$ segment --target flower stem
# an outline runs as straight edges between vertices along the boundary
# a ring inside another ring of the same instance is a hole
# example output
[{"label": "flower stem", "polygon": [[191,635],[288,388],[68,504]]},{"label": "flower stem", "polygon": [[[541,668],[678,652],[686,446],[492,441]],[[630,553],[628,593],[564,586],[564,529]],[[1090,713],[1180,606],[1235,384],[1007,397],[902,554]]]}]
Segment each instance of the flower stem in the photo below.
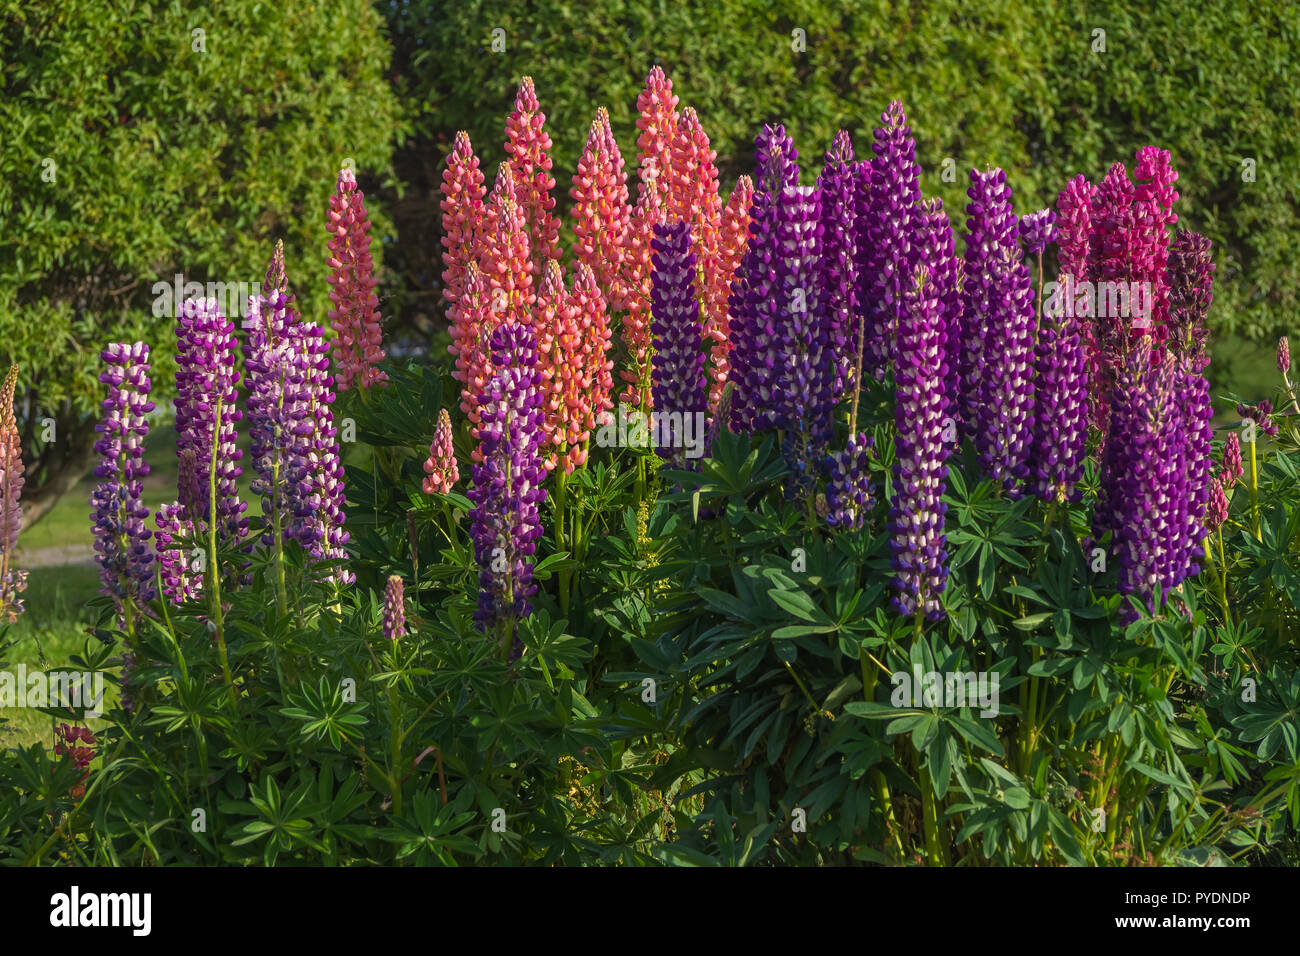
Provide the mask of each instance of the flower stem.
[{"label": "flower stem", "polygon": [[238,709],[238,699],[229,664],[228,653],[224,637],[224,627],[220,589],[220,579],[217,552],[217,510],[216,505],[217,467],[220,431],[224,406],[224,396],[219,396],[216,405],[208,483],[209,503],[208,528],[208,548],[210,609],[225,684],[233,707]]}]

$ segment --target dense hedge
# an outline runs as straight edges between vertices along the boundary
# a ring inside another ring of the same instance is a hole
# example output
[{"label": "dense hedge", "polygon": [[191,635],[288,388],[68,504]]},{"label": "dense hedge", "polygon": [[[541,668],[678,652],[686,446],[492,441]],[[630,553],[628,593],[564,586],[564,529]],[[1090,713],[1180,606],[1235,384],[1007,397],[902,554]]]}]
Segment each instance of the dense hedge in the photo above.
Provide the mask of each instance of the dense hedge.
[{"label": "dense hedge", "polygon": [[[0,360],[19,362],[31,414],[24,443],[34,475],[27,506],[41,508],[41,486],[71,460],[66,478],[80,477],[97,393],[98,354],[111,328],[115,340],[159,340],[174,318],[154,318],[152,285],[179,272],[196,281],[257,281],[264,270],[268,240],[282,236],[305,308],[322,321],[328,306],[321,243],[327,198],[342,160],[352,157],[364,180],[388,169],[398,104],[382,74],[389,60],[381,16],[363,0],[330,0],[286,7],[247,0],[180,3],[81,1],[63,4],[7,2],[0,3],[0,139]],[[41,442],[40,417],[57,418],[55,444]],[[165,396],[171,377],[165,364],[155,376]]]},{"label": "dense hedge", "polygon": [[[559,0],[470,0],[453,6],[416,0],[384,5],[392,25],[398,90],[415,111],[416,138],[398,158],[402,178],[411,186],[398,221],[410,275],[419,289],[433,289],[437,275],[436,208],[440,163],[457,129],[468,129],[488,172],[505,156],[499,129],[521,75],[533,75],[554,142],[555,173],[562,202],[595,107],[607,105],[626,159],[635,159],[635,97],[651,64],[663,64],[683,105],[695,105],[718,153],[724,186],[751,168],[753,132],[765,121],[783,121],[801,144],[827,144],[837,127],[849,128],[861,153],[886,103],[899,96],[913,119],[925,189],[961,209],[968,168],[987,164],[1007,167],[1025,210],[1051,202],[1069,176],[1132,161],[1137,147],[1151,142],[1170,149],[1184,179],[1201,184],[1196,205],[1180,204],[1186,226],[1210,236],[1219,252],[1217,327],[1257,337],[1284,331],[1295,311],[1300,278],[1287,264],[1297,256],[1297,205],[1288,175],[1300,161],[1300,132],[1292,71],[1300,25],[1284,3],[1180,2],[1132,7],[1121,0],[1088,3],[1048,2],[1029,8],[1009,0],[937,0],[909,4],[828,2],[824,0],[600,0],[576,5]],[[800,156],[806,177],[821,165],[821,145]],[[1255,182],[1243,181],[1243,159],[1254,159]],[[797,53],[795,29],[804,31],[805,50]],[[954,176],[944,180],[944,160],[952,158]],[[1105,31],[1105,50],[1096,52],[1098,29]]]}]

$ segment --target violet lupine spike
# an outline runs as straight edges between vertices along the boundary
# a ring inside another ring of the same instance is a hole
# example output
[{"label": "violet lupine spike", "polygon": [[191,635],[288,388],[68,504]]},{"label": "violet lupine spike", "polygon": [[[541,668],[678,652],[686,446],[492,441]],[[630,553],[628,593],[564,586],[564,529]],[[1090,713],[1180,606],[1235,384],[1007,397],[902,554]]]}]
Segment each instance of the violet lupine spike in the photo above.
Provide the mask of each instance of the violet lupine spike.
[{"label": "violet lupine spike", "polygon": [[946,504],[941,500],[946,489],[948,446],[943,439],[944,421],[947,414],[946,375],[946,333],[940,305],[927,265],[917,265],[913,286],[907,291],[897,337],[895,422],[896,428],[895,493],[891,507],[890,526],[895,610],[908,618],[920,612],[933,621],[943,618],[941,595],[945,589],[949,571],[944,530]]},{"label": "violet lupine spike", "polygon": [[94,546],[100,567],[101,593],[115,600],[123,627],[128,623],[128,606],[139,612],[155,597],[152,536],[145,524],[150,511],[142,502],[143,480],[150,472],[143,454],[148,425],[146,416],[156,407],[148,397],[151,387],[148,345],[113,343],[100,353],[106,367],[98,379],[108,388],[94,449],[101,459],[93,471],[97,482],[91,497]]},{"label": "violet lupine spike", "polygon": [[916,146],[901,102],[893,101],[881,116],[881,126],[874,131],[873,150],[875,154],[871,160],[869,213],[867,218],[869,267],[861,276],[866,343],[865,364],[876,379],[883,379],[891,363],[906,290],[919,256],[912,244],[916,206],[920,202],[919,167],[915,159]]},{"label": "violet lupine spike", "polygon": [[915,221],[918,261],[928,267],[940,309],[940,317],[944,334],[944,363],[947,370],[943,376],[947,406],[944,428],[945,436],[956,442],[955,412],[959,396],[959,383],[956,371],[956,351],[959,342],[963,304],[962,296],[963,264],[955,250],[955,236],[950,219],[939,199],[923,200],[917,208]]},{"label": "violet lupine spike", "polygon": [[776,250],[777,206],[782,189],[798,183],[797,152],[783,126],[766,126],[755,139],[756,174],[749,226],[750,238],[731,288],[729,303],[732,341],[730,381],[734,384],[730,421],[732,430],[738,433],[749,433],[774,425],[775,419],[767,409],[771,399],[773,373],[769,340],[776,331],[776,303],[774,299],[777,278]]},{"label": "violet lupine spike", "polygon": [[425,478],[421,487],[426,494],[449,493],[459,479],[459,470],[454,451],[452,427],[449,412],[445,408],[440,410],[433,440],[429,447],[429,456],[424,464]]},{"label": "violet lupine spike", "polygon": [[503,627],[509,639],[514,622],[531,614],[531,598],[537,591],[533,578],[533,559],[542,530],[538,506],[547,498],[541,483],[545,474],[541,445],[544,437],[543,382],[537,363],[536,339],[532,329],[509,321],[491,332],[490,375],[478,403],[483,412],[480,433],[482,463],[474,465],[469,499],[474,506],[468,514],[476,561],[480,568],[478,609],[474,616],[476,625],[486,634]]},{"label": "violet lupine spike", "polygon": [[156,529],[154,533],[157,559],[160,565],[163,595],[174,607],[196,599],[202,594],[203,574],[195,570],[191,558],[192,547],[198,546],[193,522],[185,515],[185,509],[177,502],[159,506],[155,515]]},{"label": "violet lupine spike", "polygon": [[404,581],[399,575],[389,575],[386,583],[382,617],[382,631],[385,638],[390,641],[396,641],[405,636],[407,632],[405,622]]},{"label": "violet lupine spike", "polygon": [[1034,371],[1036,330],[1032,279],[1017,246],[1001,247],[990,276],[993,292],[984,345],[984,365],[980,375],[975,414],[978,426],[973,439],[983,471],[1016,495],[1015,482],[1028,477],[1035,416]]},{"label": "violet lupine spike", "polygon": [[[235,367],[235,327],[220,313],[215,299],[199,300],[189,299],[182,304],[177,328],[176,425],[178,451],[183,457],[192,453],[192,470],[183,469],[179,479],[179,494],[187,504],[187,515],[198,527],[208,520],[211,503],[210,476],[216,444],[216,523],[218,538],[225,544],[240,544],[247,535],[248,519],[243,515],[248,505],[239,498],[242,453],[236,445],[238,422],[242,419],[236,386],[241,376]],[[220,427],[216,419],[220,402]]]},{"label": "violet lupine spike", "polygon": [[821,205],[822,248],[819,269],[819,278],[834,373],[834,395],[842,395],[847,387],[856,362],[858,265],[856,212],[857,196],[853,145],[847,131],[839,130],[825,156],[825,164],[818,182]]},{"label": "violet lupine spike", "polygon": [[1045,208],[1032,213],[1028,213],[1020,217],[1018,228],[1019,237],[1025,248],[1025,254],[1036,260],[1043,256],[1048,246],[1056,241],[1055,212]]},{"label": "violet lupine spike", "polygon": [[336,193],[330,197],[328,228],[332,237],[329,242],[330,298],[332,305],[328,317],[336,334],[334,341],[339,391],[347,391],[357,382],[363,388],[385,383],[388,376],[376,366],[384,360],[377,295],[373,292],[377,283],[370,246],[370,223],[361,192],[351,169],[344,168],[339,173]]},{"label": "violet lupine spike", "polygon": [[658,223],[654,226],[651,302],[653,343],[652,368],[653,409],[659,420],[666,416],[667,426],[660,424],[655,428],[656,436],[667,441],[656,449],[657,454],[678,469],[690,467],[686,454],[686,422],[707,415],[708,399],[699,302],[695,292],[696,256],[692,249],[692,233],[689,223],[679,222],[671,225]]},{"label": "violet lupine spike", "polygon": [[[1151,611],[1158,595],[1162,603],[1188,569],[1179,567],[1179,542],[1189,508],[1185,491],[1186,437],[1174,399],[1174,370],[1170,362],[1153,363],[1149,343],[1140,342],[1123,354],[1115,373],[1110,422],[1111,432],[1103,463],[1110,492],[1111,551],[1119,565],[1118,588],[1122,595],[1135,595]],[[1126,601],[1121,611],[1121,621],[1127,625],[1138,616]]]},{"label": "violet lupine spike", "polygon": [[[344,526],[344,473],[332,408],[335,397],[329,366],[330,346],[320,326],[303,321],[298,328],[305,371],[304,391],[307,408],[306,422],[310,427],[298,473],[290,478],[296,483],[294,515],[287,528],[287,536],[299,542],[311,557],[323,561],[340,561],[348,556],[345,547],[350,537]],[[329,577],[338,584],[346,585],[355,582],[355,574],[340,564],[331,570]]]},{"label": "violet lupine spike", "polygon": [[845,449],[833,452],[828,457],[826,469],[828,475],[825,494],[827,509],[825,520],[829,526],[849,530],[857,530],[863,527],[873,505],[870,463],[870,453],[873,443],[870,436],[862,432],[848,438]]},{"label": "violet lupine spike", "polygon": [[1009,320],[1004,259],[1014,264],[1019,262],[1018,221],[1012,207],[1011,190],[1001,169],[982,172],[972,168],[968,190],[966,247],[964,257],[963,309],[959,352],[955,353],[960,385],[959,420],[964,433],[974,439],[983,427],[980,411],[990,393],[990,380],[1002,359],[1002,328]]},{"label": "violet lupine spike", "polygon": [[283,291],[276,291],[251,298],[249,314],[244,326],[249,330],[244,344],[250,448],[254,476],[249,491],[262,497],[262,514],[268,529],[261,540],[270,547],[274,542],[277,527],[282,535],[299,504],[296,498],[297,482],[293,479],[307,466],[308,446],[314,425],[309,418],[309,401],[307,393],[308,356],[304,353],[300,324]]},{"label": "violet lupine spike", "polygon": [[22,459],[20,438],[13,404],[18,375],[18,365],[10,367],[0,391],[0,617],[12,624],[25,609],[20,595],[27,585],[27,572],[11,568],[11,562],[22,523],[21,491],[24,485],[24,464]]}]

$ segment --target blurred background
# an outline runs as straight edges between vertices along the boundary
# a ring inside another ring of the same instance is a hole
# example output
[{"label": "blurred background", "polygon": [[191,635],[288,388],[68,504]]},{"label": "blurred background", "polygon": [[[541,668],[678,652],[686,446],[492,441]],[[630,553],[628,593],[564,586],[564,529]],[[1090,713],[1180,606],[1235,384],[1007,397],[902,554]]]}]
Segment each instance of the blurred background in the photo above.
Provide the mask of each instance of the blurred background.
[{"label": "blurred background", "polygon": [[[924,191],[960,211],[970,167],[1003,166],[1022,213],[1051,204],[1069,177],[1082,172],[1095,181],[1146,143],[1170,149],[1180,176],[1179,224],[1213,239],[1218,267],[1211,319],[1216,406],[1227,415],[1229,394],[1258,399],[1273,384],[1276,337],[1294,328],[1299,284],[1296,179],[1300,174],[1299,9],[1289,2],[1185,2],[950,0],[885,3],[812,0],[477,0],[368,3],[363,0],[0,0],[0,366],[22,365],[18,411],[28,472],[21,566],[33,568],[23,631],[36,638],[31,659],[66,657],[83,600],[96,588],[87,516],[99,350],[107,341],[144,339],[155,347],[155,398],[169,398],[171,318],[153,316],[154,282],[258,282],[276,239],[284,239],[291,288],[307,316],[326,322],[325,210],[340,167],[352,160],[374,223],[386,336],[407,353],[446,354],[440,285],[440,178],[455,131],[468,130],[490,186],[504,153],[503,125],[522,75],[533,76],[552,140],[557,200],[565,211],[572,174],[597,106],[607,107],[630,172],[636,161],[635,98],[651,65],[664,67],[683,106],[695,106],[716,150],[724,197],[752,164],[752,139],[764,122],[784,123],[798,143],[805,182],[812,182],[834,131],[847,128],[861,157],[889,100],[902,99],[916,137]],[[162,498],[175,476],[159,473],[150,480]],[[169,432],[153,433],[150,447],[165,448]]]}]

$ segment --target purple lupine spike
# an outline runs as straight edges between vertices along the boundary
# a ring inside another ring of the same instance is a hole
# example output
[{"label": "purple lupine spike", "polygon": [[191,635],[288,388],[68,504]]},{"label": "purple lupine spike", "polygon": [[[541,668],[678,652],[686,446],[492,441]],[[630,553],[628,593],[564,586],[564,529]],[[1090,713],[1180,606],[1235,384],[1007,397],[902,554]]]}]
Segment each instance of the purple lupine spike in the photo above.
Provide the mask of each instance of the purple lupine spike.
[{"label": "purple lupine spike", "polygon": [[268,530],[261,538],[268,547],[274,543],[276,532],[282,535],[300,505],[297,494],[300,486],[295,478],[309,467],[310,441],[314,431],[308,385],[310,357],[306,354],[300,321],[284,292],[278,290],[250,299],[250,313],[245,325],[248,331],[244,344],[250,448],[254,476],[249,491],[262,497],[262,514]]},{"label": "purple lupine spike", "polygon": [[870,453],[873,443],[871,437],[864,433],[849,437],[845,449],[830,453],[827,465],[826,501],[827,511],[825,518],[828,525],[849,530],[857,530],[863,527],[873,505],[870,463]]},{"label": "purple lupine spike", "polygon": [[[944,531],[946,504],[941,500],[946,489],[948,446],[943,435],[948,400],[945,387],[947,339],[940,301],[924,260],[915,269],[913,286],[904,294],[904,307],[898,328],[896,366],[896,457],[894,467],[894,498],[891,506],[890,524],[894,595],[891,603],[900,614],[909,617],[921,612],[934,621],[944,616],[940,597],[947,585],[948,564]],[[923,254],[938,256],[937,244],[929,242]]]},{"label": "purple lupine spike", "polygon": [[824,167],[818,182],[822,241],[818,279],[834,376],[833,393],[838,398],[848,386],[856,360],[857,334],[856,300],[858,284],[857,227],[855,218],[858,206],[853,144],[847,130],[838,130],[826,155]]},{"label": "purple lupine spike", "polygon": [[163,596],[175,607],[198,598],[202,592],[203,574],[195,569],[187,543],[195,545],[195,527],[179,501],[159,506],[155,515],[156,529],[154,533],[157,559],[161,567],[162,588]]},{"label": "purple lupine spike", "polygon": [[[967,283],[975,280],[974,268],[984,269],[974,295],[968,292],[963,327],[971,332],[964,344],[973,348],[971,363],[973,390],[968,397],[975,426],[973,438],[984,472],[1015,494],[1014,483],[1028,476],[1030,451],[1034,425],[1034,352],[1036,332],[1033,282],[1017,241],[1018,222],[1012,209],[1010,188],[1001,169],[987,175],[972,174],[971,234],[968,238],[968,262]],[[990,244],[991,259],[983,258],[978,248],[973,248],[977,235]]]},{"label": "purple lupine spike", "polygon": [[819,227],[820,210],[818,193],[813,187],[789,186],[782,191],[777,204],[775,309],[776,325],[770,337],[771,415],[775,426],[807,436],[815,449],[823,446],[830,436],[834,398],[833,360],[818,283],[821,246]]},{"label": "purple lupine spike", "polygon": [[101,460],[94,470],[97,483],[91,496],[94,545],[100,569],[101,594],[115,598],[122,626],[127,626],[131,607],[139,613],[155,595],[151,534],[145,524],[150,510],[142,503],[143,481],[150,469],[142,454],[148,429],[147,415],[156,406],[147,398],[151,388],[148,345],[138,342],[133,344],[113,343],[100,353],[106,367],[98,379],[108,387],[101,420],[95,429],[102,436],[93,445]]},{"label": "purple lupine spike", "polygon": [[960,339],[962,309],[963,262],[956,254],[954,233],[950,219],[939,199],[923,200],[917,209],[916,238],[919,260],[928,266],[939,308],[945,343],[944,362],[947,370],[943,377],[947,406],[944,428],[945,435],[956,441],[955,412],[959,398],[959,381],[956,369],[956,352]]},{"label": "purple lupine spike", "polygon": [[[1109,503],[1112,523],[1111,553],[1115,555],[1119,566],[1119,590],[1124,595],[1135,595],[1151,610],[1157,595],[1163,600],[1188,571],[1180,566],[1181,538],[1188,514],[1185,466],[1188,460],[1187,442],[1174,397],[1174,370],[1172,362],[1153,363],[1149,343],[1141,340],[1121,356],[1115,375],[1110,418],[1111,436],[1103,463],[1111,496]],[[1121,621],[1128,624],[1138,616],[1126,602],[1121,612]]]},{"label": "purple lupine spike", "polygon": [[749,433],[776,424],[768,408],[771,398],[773,372],[770,338],[776,331],[776,304],[773,296],[777,280],[776,234],[779,198],[783,189],[798,183],[797,152],[783,126],[765,126],[755,140],[756,178],[749,223],[750,239],[732,284],[729,299],[732,343],[729,378],[734,384],[731,408],[731,429],[738,433]]},{"label": "purple lupine spike", "polygon": [[[288,537],[299,542],[313,559],[338,562],[348,556],[345,547],[350,537],[344,526],[344,473],[332,408],[335,398],[329,360],[330,346],[320,326],[304,321],[297,326],[298,350],[304,364],[303,392],[307,411],[302,421],[307,430],[302,447],[290,457],[298,464],[289,480],[294,484],[294,513],[286,531]],[[345,586],[355,581],[355,574],[340,564],[331,570],[328,578]]]},{"label": "purple lupine spike", "polygon": [[1018,228],[1019,237],[1025,249],[1025,254],[1034,259],[1038,259],[1044,255],[1048,246],[1056,241],[1055,212],[1045,208],[1032,213],[1028,213],[1020,217]]},{"label": "purple lupine spike", "polygon": [[492,633],[498,626],[505,627],[508,640],[515,621],[531,614],[531,598],[537,591],[533,578],[533,558],[542,530],[538,506],[547,497],[541,483],[545,475],[541,444],[544,436],[543,383],[537,364],[536,340],[532,329],[509,321],[493,331],[491,341],[490,376],[478,399],[483,418],[480,433],[481,463],[474,465],[469,499],[474,505],[469,516],[476,561],[480,568],[479,606],[473,618],[483,633]]},{"label": "purple lupine spike", "polygon": [[904,294],[912,279],[912,273],[919,255],[912,243],[916,206],[920,202],[919,167],[915,160],[915,143],[901,102],[893,101],[881,116],[882,126],[875,130],[871,163],[869,212],[867,218],[869,266],[860,278],[866,342],[865,364],[877,379],[883,379],[892,360]]},{"label": "purple lupine spike", "polygon": [[[186,515],[198,526],[209,519],[211,491],[209,485],[215,443],[216,481],[216,509],[215,522],[219,539],[228,544],[242,542],[247,535],[248,519],[243,515],[248,505],[239,498],[238,483],[242,453],[236,446],[236,426],[243,416],[238,406],[236,386],[241,376],[235,367],[235,327],[220,313],[215,299],[189,300],[182,305],[177,329],[176,426],[178,449],[183,456],[187,451],[193,454],[193,472],[183,476],[179,493],[193,509]],[[199,498],[198,504],[190,500],[196,485]],[[221,402],[221,421],[217,427],[217,406]]]},{"label": "purple lupine spike", "polygon": [[385,638],[395,642],[406,635],[405,619],[404,585],[403,580],[399,575],[389,575],[386,583],[382,619],[382,631]]},{"label": "purple lupine spike", "polygon": [[968,191],[966,244],[964,260],[963,309],[959,351],[956,355],[960,387],[959,421],[965,434],[975,438],[984,426],[979,413],[990,393],[990,380],[1002,359],[1002,329],[1009,317],[1003,260],[1008,257],[1013,265],[1019,261],[1018,222],[1012,207],[1010,187],[1001,168],[983,172],[971,169]]},{"label": "purple lupine spike", "polygon": [[665,443],[655,451],[676,468],[687,468],[685,430],[688,416],[706,415],[708,407],[705,356],[700,344],[703,335],[698,298],[695,293],[696,257],[692,250],[692,234],[688,223],[654,225],[651,304],[654,351],[652,358],[653,405],[657,418],[668,423],[655,428],[656,436]]}]

